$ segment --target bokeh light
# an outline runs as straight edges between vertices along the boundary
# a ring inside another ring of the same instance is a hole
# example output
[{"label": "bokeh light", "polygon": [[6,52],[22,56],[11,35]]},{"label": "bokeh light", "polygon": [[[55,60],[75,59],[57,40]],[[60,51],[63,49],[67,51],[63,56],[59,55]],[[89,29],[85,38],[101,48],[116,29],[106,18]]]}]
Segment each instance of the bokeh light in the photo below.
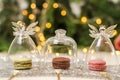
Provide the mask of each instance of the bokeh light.
[{"label": "bokeh light", "polygon": [[29,17],[30,20],[34,20],[36,18],[34,14],[30,14]]},{"label": "bokeh light", "polygon": [[42,46],[38,45],[37,47],[38,51],[42,50]]},{"label": "bokeh light", "polygon": [[23,10],[22,13],[22,14],[26,16],[27,14],[28,16],[28,11],[27,10]]},{"label": "bokeh light", "polygon": [[88,17],[85,16],[81,17],[81,21],[82,23],[86,23],[87,22],[87,18]]},{"label": "bokeh light", "polygon": [[99,26],[102,22],[103,21],[99,18],[98,19],[97,17],[96,22]]},{"label": "bokeh light", "polygon": [[46,28],[51,28],[52,26],[53,25],[49,22],[46,23]]},{"label": "bokeh light", "polygon": [[40,31],[40,27],[38,26],[35,27],[35,32],[39,32]]},{"label": "bokeh light", "polygon": [[64,10],[62,10],[61,13],[62,16],[66,16],[67,12]]},{"label": "bokeh light", "polygon": [[58,8],[59,7],[58,3],[54,3],[53,6],[53,8]]},{"label": "bokeh light", "polygon": [[43,5],[43,8],[47,8],[48,7],[48,3],[44,2],[46,3],[43,3],[42,7]]},{"label": "bokeh light", "polygon": [[32,9],[35,9],[36,8],[36,4],[34,3],[33,3],[30,5]]},{"label": "bokeh light", "polygon": [[117,30],[114,30],[113,36],[114,35],[115,37],[118,33]]}]

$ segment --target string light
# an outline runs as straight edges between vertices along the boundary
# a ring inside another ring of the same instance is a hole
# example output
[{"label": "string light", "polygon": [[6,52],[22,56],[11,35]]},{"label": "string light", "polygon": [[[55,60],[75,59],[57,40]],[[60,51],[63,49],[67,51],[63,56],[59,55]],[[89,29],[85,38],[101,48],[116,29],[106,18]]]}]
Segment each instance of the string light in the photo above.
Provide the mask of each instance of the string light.
[{"label": "string light", "polygon": [[114,34],[114,36],[118,34],[117,30],[114,30],[113,36]]},{"label": "string light", "polygon": [[41,41],[45,41],[45,37],[44,37],[43,33],[39,33],[38,36],[40,40]]},{"label": "string light", "polygon": [[99,26],[102,22],[103,21],[99,18],[98,19],[97,17],[96,22]]},{"label": "string light", "polygon": [[[42,48],[45,44],[45,39],[44,34],[39,31],[41,30],[40,26],[36,26],[35,28],[35,32],[38,32],[37,37],[41,44],[37,46],[38,51],[41,51]],[[29,14],[28,18],[33,21],[35,21],[36,17],[36,15],[34,14],[38,13],[37,10],[36,6],[36,2],[34,1],[33,1],[30,6],[32,10],[32,12],[33,13]],[[42,7],[43,5],[43,8],[47,8],[48,7],[48,3],[43,3]],[[23,14],[26,14],[25,10]]]},{"label": "string light", "polygon": [[116,54],[119,55],[120,55],[120,51],[116,51]]},{"label": "string light", "polygon": [[72,55],[72,50],[69,50],[69,55]]},{"label": "string light", "polygon": [[26,16],[28,13],[28,11],[27,10],[24,10],[23,9],[22,14]]},{"label": "string light", "polygon": [[39,33],[38,36],[39,37],[43,36],[43,33]]},{"label": "string light", "polygon": [[35,19],[35,15],[34,14],[30,14],[29,17],[30,20],[34,20]]},{"label": "string light", "polygon": [[61,54],[57,53],[56,52],[56,56],[59,56]]},{"label": "string light", "polygon": [[45,45],[45,41],[42,41],[41,44],[43,47]]},{"label": "string light", "polygon": [[91,50],[91,54],[93,54],[95,51],[96,50]]},{"label": "string light", "polygon": [[43,5],[43,8],[47,8],[48,7],[48,3],[44,2],[46,3],[43,3],[42,7]]},{"label": "string light", "polygon": [[59,7],[58,3],[54,3],[53,6],[53,8],[58,8]]},{"label": "string light", "polygon": [[50,22],[47,22],[46,24],[46,28],[51,28],[52,26]]},{"label": "string light", "polygon": [[52,48],[49,44],[48,47],[49,53],[47,51],[46,54],[48,54],[53,53],[52,52]]},{"label": "string light", "polygon": [[37,48],[39,52],[42,48],[42,46],[38,45]]},{"label": "string light", "polygon": [[83,52],[86,53],[87,53],[88,49],[87,48],[83,48]]},{"label": "string light", "polygon": [[33,3],[30,5],[32,9],[35,9],[36,8],[36,4],[34,3]]},{"label": "string light", "polygon": [[45,41],[45,37],[43,36],[38,37],[40,38],[40,41],[43,41],[41,42]]},{"label": "string light", "polygon": [[40,31],[40,27],[38,26],[35,27],[35,32],[39,32]]},{"label": "string light", "polygon": [[41,42],[41,45],[44,46],[45,44],[45,38],[43,34],[44,33],[39,33],[38,36]]},{"label": "string light", "polygon": [[67,12],[64,10],[62,10],[61,13],[62,16],[66,16]]},{"label": "string light", "polygon": [[86,23],[87,21],[87,17],[85,16],[84,15],[81,19],[82,24],[83,23]]}]

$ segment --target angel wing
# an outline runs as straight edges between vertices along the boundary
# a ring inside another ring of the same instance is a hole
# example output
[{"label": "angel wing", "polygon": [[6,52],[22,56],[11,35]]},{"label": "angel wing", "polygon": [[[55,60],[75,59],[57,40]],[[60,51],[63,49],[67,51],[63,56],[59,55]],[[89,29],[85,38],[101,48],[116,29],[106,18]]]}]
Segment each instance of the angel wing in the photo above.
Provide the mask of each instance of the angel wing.
[{"label": "angel wing", "polygon": [[[39,23],[37,22],[31,23],[26,29],[25,23],[21,21],[21,23],[16,22],[18,23],[14,22],[12,22],[12,25],[15,27],[12,27],[14,31],[13,33],[14,35],[18,35],[22,33],[23,34],[33,35],[34,33],[34,31],[35,27],[33,26],[35,26]],[[20,21],[19,20],[19,22],[20,22]]]},{"label": "angel wing", "polygon": [[38,23],[39,22],[33,22],[35,23],[31,23],[26,29],[26,31],[29,35],[33,35],[35,32],[34,33],[35,27]]},{"label": "angel wing", "polygon": [[105,33],[109,35],[109,36],[111,39],[114,35],[115,30],[114,29],[116,28],[117,24],[115,25],[109,26],[106,30],[105,28]]},{"label": "angel wing", "polygon": [[18,27],[20,26],[15,22],[11,22],[13,26]]},{"label": "angel wing", "polygon": [[25,29],[25,25],[23,25],[26,23],[21,22],[24,23],[22,25],[20,24],[17,23],[19,22],[15,23],[17,22],[12,22],[13,27],[14,25],[13,30],[16,31],[20,31],[20,30],[24,31]]},{"label": "angel wing", "polygon": [[30,29],[34,29],[32,28],[34,27],[39,23],[37,22],[33,22],[35,23],[31,23],[26,29],[28,32]]},{"label": "angel wing", "polygon": [[19,31],[19,27],[17,23],[13,22],[11,22],[14,27],[12,27],[15,32]]},{"label": "angel wing", "polygon": [[[13,34],[14,36],[15,34],[15,36],[20,34],[23,33],[24,33],[25,29],[25,23],[21,21],[16,22],[12,22],[12,25],[15,27],[12,27],[14,31]],[[17,22],[21,22],[21,24],[17,24],[19,23]]]},{"label": "angel wing", "polygon": [[90,24],[87,25],[91,28],[89,30],[90,34],[89,35],[94,38],[97,37],[98,31],[98,29],[92,25]]}]

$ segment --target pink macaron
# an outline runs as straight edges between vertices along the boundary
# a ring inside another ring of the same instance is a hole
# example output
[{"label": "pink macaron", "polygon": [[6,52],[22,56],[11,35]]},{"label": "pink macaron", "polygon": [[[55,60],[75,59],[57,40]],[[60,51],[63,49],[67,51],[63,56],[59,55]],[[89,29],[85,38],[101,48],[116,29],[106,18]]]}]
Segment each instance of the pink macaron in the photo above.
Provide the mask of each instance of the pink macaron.
[{"label": "pink macaron", "polygon": [[95,60],[91,60],[88,62],[88,66],[89,70],[100,71],[104,71],[106,68],[106,62],[104,60],[100,60],[94,59]]}]

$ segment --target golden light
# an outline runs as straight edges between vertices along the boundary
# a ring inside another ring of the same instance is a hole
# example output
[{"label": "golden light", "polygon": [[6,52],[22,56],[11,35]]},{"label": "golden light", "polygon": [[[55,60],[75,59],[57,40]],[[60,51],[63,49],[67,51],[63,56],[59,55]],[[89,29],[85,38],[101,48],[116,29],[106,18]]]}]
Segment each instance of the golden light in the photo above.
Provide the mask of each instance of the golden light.
[{"label": "golden light", "polygon": [[42,46],[38,45],[37,48],[40,52],[41,48],[42,50]]},{"label": "golden light", "polygon": [[40,31],[40,27],[38,26],[35,27],[35,32],[39,32]]},{"label": "golden light", "polygon": [[119,55],[120,55],[120,51],[116,51],[116,54]]},{"label": "golden light", "polygon": [[96,51],[93,50],[91,50],[91,54],[92,54]]},{"label": "golden light", "polygon": [[41,45],[44,46],[45,45],[45,41],[41,42]]},{"label": "golden light", "polygon": [[69,50],[69,55],[72,55],[72,50]]},{"label": "golden light", "polygon": [[39,37],[40,39],[40,41],[45,41],[45,37],[43,36]]},{"label": "golden light", "polygon": [[38,36],[40,40],[41,41],[45,41],[45,37],[44,37],[43,33],[39,33]]},{"label": "golden light", "polygon": [[66,16],[67,12],[64,10],[62,10],[61,13],[62,16]]},{"label": "golden light", "polygon": [[27,15],[28,13],[28,11],[27,10],[23,10],[22,13],[23,15]]},{"label": "golden light", "polygon": [[46,3],[43,3],[42,7],[43,5],[43,8],[47,8],[48,7],[48,3],[44,2]]},{"label": "golden light", "polygon": [[113,36],[114,34],[114,36],[118,34],[117,30],[114,30]]},{"label": "golden light", "polygon": [[[48,46],[48,50],[46,51],[47,53],[48,54],[52,53],[52,48],[49,44]],[[48,52],[49,50],[49,53]]]},{"label": "golden light", "polygon": [[29,17],[30,20],[32,20],[36,18],[34,14],[30,14]]},{"label": "golden light", "polygon": [[31,53],[36,53],[36,50],[31,50]]},{"label": "golden light", "polygon": [[61,72],[61,69],[56,69],[55,71],[58,76]]},{"label": "golden light", "polygon": [[53,25],[49,22],[46,23],[46,28],[51,28],[52,26]]},{"label": "golden light", "polygon": [[83,48],[82,52],[83,51],[85,53],[87,53],[88,49],[87,48]]},{"label": "golden light", "polygon": [[112,52],[109,54],[114,55],[114,53]]},{"label": "golden light", "polygon": [[17,21],[17,24],[22,24],[24,22],[20,21]]},{"label": "golden light", "polygon": [[39,37],[43,36],[43,33],[39,33],[38,36]]},{"label": "golden light", "polygon": [[103,21],[99,18],[98,19],[97,17],[96,22],[99,26],[102,22]]},{"label": "golden light", "polygon": [[87,17],[85,16],[84,15],[81,19],[82,24],[83,23],[86,23],[87,21]]},{"label": "golden light", "polygon": [[59,56],[59,53],[56,53],[56,56]]},{"label": "golden light", "polygon": [[34,3],[33,3],[29,6],[33,9],[37,8],[36,7],[36,4]]},{"label": "golden light", "polygon": [[53,6],[53,8],[58,8],[59,7],[58,3],[54,3]]}]

